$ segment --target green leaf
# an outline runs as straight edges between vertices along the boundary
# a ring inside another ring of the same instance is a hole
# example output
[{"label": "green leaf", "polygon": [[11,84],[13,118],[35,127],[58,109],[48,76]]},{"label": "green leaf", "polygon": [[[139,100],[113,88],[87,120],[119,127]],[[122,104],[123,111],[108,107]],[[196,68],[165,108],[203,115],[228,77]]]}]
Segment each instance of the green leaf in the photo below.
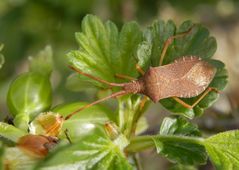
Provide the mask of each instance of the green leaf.
[{"label": "green leaf", "polygon": [[201,141],[197,138],[181,136],[169,136],[171,135],[164,136],[160,136],[160,135],[153,138],[155,143],[156,148],[158,153],[162,155],[172,162],[177,163],[188,165],[194,165],[205,164],[207,160],[207,155],[205,151],[205,148],[201,145]]},{"label": "green leaf", "polygon": [[83,91],[87,89],[87,90],[91,89],[95,89],[95,86],[88,80],[90,79],[87,79],[83,76],[80,75],[76,73],[74,73],[69,76],[68,77],[66,83],[66,87],[68,90],[75,91]]},{"label": "green leaf", "polygon": [[151,64],[150,59],[152,51],[152,46],[150,42],[144,41],[139,45],[137,52],[137,54],[138,62],[139,66],[145,70],[147,70]]},{"label": "green leaf", "polygon": [[157,152],[161,155],[165,157],[169,160],[174,163],[177,163],[185,165],[198,165],[205,164],[207,160],[207,155],[205,149],[203,145],[203,138],[187,136],[173,135],[157,135],[149,136],[151,135],[145,136],[138,136],[134,137],[130,140],[130,144],[127,146],[125,150],[130,153],[131,152],[138,152],[149,148],[156,147]]},{"label": "green leaf", "polygon": [[[152,26],[148,27],[144,33],[144,42],[139,46],[138,53],[146,53],[144,52],[145,44],[148,44],[147,50],[150,49],[149,43],[151,46],[151,52],[152,53],[148,52],[142,57],[138,54],[139,58],[139,64],[146,70],[151,66],[159,66],[160,55],[162,51],[165,41],[170,37],[189,30],[192,27],[192,32],[185,36],[180,38],[174,39],[172,43],[169,47],[166,53],[163,63],[164,64],[172,63],[175,59],[184,56],[189,56],[194,55],[206,60],[211,63],[217,68],[217,72],[213,80],[209,86],[214,87],[219,90],[223,90],[227,82],[227,72],[224,65],[219,61],[210,59],[216,50],[216,42],[215,38],[210,36],[208,30],[200,24],[196,24],[193,26],[192,22],[189,21],[183,22],[177,29],[173,21],[164,22],[162,21],[157,21],[152,24]],[[194,116],[198,116],[202,114],[206,108],[210,107],[216,100],[218,98],[218,94],[215,92],[210,92],[203,100],[192,109],[188,109],[183,106],[171,98],[161,100],[160,103],[166,108],[172,112],[183,115],[189,118],[193,118]],[[188,99],[182,99],[189,104],[193,104],[199,97],[199,96]]]},{"label": "green leaf", "polygon": [[194,166],[186,165],[178,164],[176,165],[175,165],[169,168],[171,169],[168,170],[196,170],[198,169]]},{"label": "green leaf", "polygon": [[[110,21],[103,23],[100,19],[95,16],[91,15],[87,15],[82,22],[82,32],[76,33],[76,38],[80,46],[79,50],[72,51],[68,54],[68,58],[71,65],[87,73],[108,81],[111,82],[120,82],[120,80],[116,79],[115,76],[116,73],[120,74],[124,74],[135,77],[138,74],[135,69],[136,59],[136,51],[139,43],[142,39],[142,33],[137,23],[133,22],[128,23],[123,26],[120,32],[118,30],[115,24]],[[88,78],[84,78],[84,82],[86,80],[92,83],[96,86],[101,87],[108,87],[104,85]]]},{"label": "green leaf", "polygon": [[[145,63],[150,63],[150,65],[149,64],[148,67],[145,67],[145,71],[151,66],[159,66],[159,62],[160,56],[163,46],[164,42],[171,36],[174,35],[176,27],[174,23],[171,21],[169,21],[166,23],[162,21],[155,21],[152,25],[145,30],[144,35],[144,42],[142,43],[146,43],[151,44],[151,55],[149,55],[149,57],[145,58]],[[168,50],[169,52],[170,50],[170,46]],[[137,50],[141,50],[141,48],[140,48]],[[167,58],[166,56],[165,58]]]},{"label": "green leaf", "polygon": [[187,121],[185,118],[181,117],[165,117],[161,125],[159,134],[164,135],[175,135],[192,136],[201,136],[201,134],[199,130],[196,125],[193,124]]},{"label": "green leaf", "polygon": [[1,136],[14,142],[17,143],[18,139],[23,136],[27,134],[23,131],[11,125],[1,122],[0,123],[0,136]]},{"label": "green leaf", "polygon": [[35,57],[29,57],[30,63],[30,65],[29,70],[33,72],[38,72],[36,73],[42,74],[47,76],[51,76],[50,75],[52,71],[53,64],[52,57],[52,50],[51,46],[46,46],[44,50],[40,51]]},{"label": "green leaf", "polygon": [[135,134],[137,135],[142,133],[146,131],[147,130],[149,125],[148,124],[146,117],[141,117],[138,122],[136,126],[136,130]]},{"label": "green leaf", "polygon": [[62,148],[60,148],[50,155],[40,164],[36,166],[36,169],[46,170],[55,169],[69,169],[69,170],[77,169],[108,170],[131,170],[132,168],[124,154],[118,145],[124,143],[124,139],[120,138],[113,141],[109,140],[109,139],[96,134],[92,134],[85,137],[77,142]]},{"label": "green leaf", "polygon": [[229,131],[217,134],[205,140],[204,143],[206,149],[208,153],[210,158],[217,169],[218,170],[235,170],[239,169],[239,130],[232,130],[234,131]]},{"label": "green leaf", "polygon": [[[190,140],[190,138],[184,138],[187,136],[200,136],[200,132],[196,126],[189,122],[184,118],[180,117],[166,117],[163,121],[160,130],[160,135],[164,135],[169,136],[169,141],[166,137],[166,141],[159,138],[158,141],[156,136],[155,143],[158,153],[166,157],[173,162],[177,162],[177,163],[193,165],[196,164],[202,164],[206,163],[207,156],[204,147]],[[175,137],[179,137],[179,139],[172,140],[171,141],[170,136],[175,135]]]},{"label": "green leaf", "polygon": [[169,20],[170,21],[166,22],[159,20],[161,21],[156,21],[149,27],[148,27],[144,33],[144,37],[145,41],[152,43],[152,48],[150,60],[152,66],[159,66],[160,55],[162,51],[165,41],[170,37],[180,33],[188,31],[193,26],[192,32],[185,36],[180,38],[175,39],[169,47],[166,54],[164,59],[163,64],[167,64],[173,62],[177,58],[183,56],[194,55],[200,57],[204,59],[212,57],[216,50],[216,43],[215,38],[209,36],[209,32],[206,28],[199,24],[194,24],[190,21],[186,21],[177,28],[173,21]]},{"label": "green leaf", "polygon": [[16,147],[7,147],[9,148],[5,148],[4,158],[3,156],[4,162],[8,163],[7,164],[7,167],[12,170],[32,170],[36,164],[36,163],[40,160],[35,158],[31,156],[30,156],[21,150],[20,148]]},{"label": "green leaf", "polygon": [[[102,125],[103,125],[108,121],[114,121],[115,123],[115,115],[110,110],[105,107],[99,105],[95,105],[80,112],[75,115],[63,123],[62,132],[60,135],[60,138],[65,138],[65,134],[63,132],[67,129],[69,133],[69,135],[73,141],[79,138],[80,137],[88,135],[95,132],[96,130],[101,129],[102,131]],[[81,102],[75,102],[77,103],[73,103],[60,105],[53,109],[53,112],[58,113],[64,117],[76,110],[84,106],[87,103]]]}]

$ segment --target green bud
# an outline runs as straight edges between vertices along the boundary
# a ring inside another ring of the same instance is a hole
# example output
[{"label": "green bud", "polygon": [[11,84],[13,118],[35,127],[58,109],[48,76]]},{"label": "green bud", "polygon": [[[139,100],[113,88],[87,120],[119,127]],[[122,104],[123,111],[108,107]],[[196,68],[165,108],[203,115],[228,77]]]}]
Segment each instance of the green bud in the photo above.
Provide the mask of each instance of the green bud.
[{"label": "green bud", "polygon": [[51,105],[52,99],[52,92],[51,85],[49,80],[49,76],[45,76],[41,74],[34,72],[30,72],[19,75],[15,80],[14,80],[10,86],[7,97],[7,101],[8,107],[10,112],[16,120],[13,121],[18,125],[24,128],[24,122],[27,123],[40,113],[49,109]]}]

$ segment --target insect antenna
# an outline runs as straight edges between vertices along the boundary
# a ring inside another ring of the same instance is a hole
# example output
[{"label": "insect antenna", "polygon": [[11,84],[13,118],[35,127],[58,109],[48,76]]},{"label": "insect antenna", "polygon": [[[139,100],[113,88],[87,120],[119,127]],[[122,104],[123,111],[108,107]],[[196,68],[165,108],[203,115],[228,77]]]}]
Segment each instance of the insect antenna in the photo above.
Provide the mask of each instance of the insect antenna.
[{"label": "insect antenna", "polygon": [[92,106],[102,102],[111,98],[121,96],[126,94],[129,93],[123,90],[122,91],[116,92],[106,97],[93,102],[82,107],[69,114],[69,115],[65,117],[65,120],[67,120],[71,118],[72,116],[81,111]]},{"label": "insect antenna", "polygon": [[[108,99],[115,97],[121,96],[126,94],[129,93],[123,90],[118,92],[117,92],[110,95],[104,98],[98,100],[82,107],[69,114],[69,115],[65,117],[65,120],[67,120],[77,113],[85,109],[94,105],[102,102]],[[106,84],[110,86],[124,87],[126,83],[112,83],[99,78],[89,74],[81,71],[81,70],[76,68],[72,66],[67,66],[71,69],[75,71],[80,74],[95,80],[102,83]]]},{"label": "insect antenna", "polygon": [[95,80],[102,83],[106,84],[110,86],[115,86],[122,87],[126,84],[122,83],[112,83],[107,81],[94,76],[81,71],[81,70],[78,69],[72,66],[68,66],[69,68],[75,71],[80,74]]}]

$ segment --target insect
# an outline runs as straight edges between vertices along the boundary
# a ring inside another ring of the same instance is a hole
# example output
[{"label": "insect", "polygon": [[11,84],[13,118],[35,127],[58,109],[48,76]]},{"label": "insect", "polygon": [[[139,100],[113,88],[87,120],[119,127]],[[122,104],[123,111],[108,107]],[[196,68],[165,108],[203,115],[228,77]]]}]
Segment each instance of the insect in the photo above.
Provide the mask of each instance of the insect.
[{"label": "insect", "polygon": [[48,153],[50,149],[51,149],[58,143],[58,139],[55,137],[40,135],[25,135],[20,138],[17,144],[18,147],[28,154],[32,156],[37,158],[41,158],[45,157]]},{"label": "insect", "polygon": [[[165,42],[163,48],[160,58],[160,66],[156,67],[151,67],[145,72],[136,64],[136,68],[142,75],[139,79],[135,80],[129,76],[121,75],[117,75],[117,77],[130,79],[132,81],[125,83],[111,83],[83,72],[77,68],[70,66],[69,67],[80,74],[88,77],[95,80],[113,87],[120,87],[123,89],[121,91],[111,94],[111,95],[91,103],[82,107],[68,115],[65,119],[68,119],[75,114],[82,110],[106,100],[115,97],[122,96],[128,94],[142,94],[150,98],[153,102],[157,102],[162,99],[172,97],[178,102],[187,108],[191,109],[201,101],[209,92],[213,90],[218,91],[214,88],[208,87],[214,76],[216,72],[216,68],[207,62],[196,56],[185,56],[175,60],[173,63],[162,66],[163,60],[165,56],[167,49],[174,39],[182,37],[190,33],[193,27],[192,27],[187,31],[182,33],[174,36],[169,37]],[[190,98],[202,94],[194,104],[190,105],[179,98]]]}]

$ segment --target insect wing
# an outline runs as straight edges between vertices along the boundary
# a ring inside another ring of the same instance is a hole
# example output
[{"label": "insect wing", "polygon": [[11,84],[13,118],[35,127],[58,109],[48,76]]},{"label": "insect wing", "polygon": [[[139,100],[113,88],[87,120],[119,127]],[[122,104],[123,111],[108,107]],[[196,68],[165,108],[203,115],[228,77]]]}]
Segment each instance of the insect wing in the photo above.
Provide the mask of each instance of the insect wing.
[{"label": "insect wing", "polygon": [[173,66],[170,72],[178,72],[178,76],[175,75],[167,78],[171,80],[169,84],[167,86],[169,90],[168,91],[169,93],[164,95],[170,97],[175,96],[177,97],[188,98],[196,96],[200,94],[208,87],[214,76],[216,72],[216,68],[211,65],[207,62],[202,60],[197,57],[191,56],[189,57],[184,57],[179,59],[175,61],[172,65]]}]

